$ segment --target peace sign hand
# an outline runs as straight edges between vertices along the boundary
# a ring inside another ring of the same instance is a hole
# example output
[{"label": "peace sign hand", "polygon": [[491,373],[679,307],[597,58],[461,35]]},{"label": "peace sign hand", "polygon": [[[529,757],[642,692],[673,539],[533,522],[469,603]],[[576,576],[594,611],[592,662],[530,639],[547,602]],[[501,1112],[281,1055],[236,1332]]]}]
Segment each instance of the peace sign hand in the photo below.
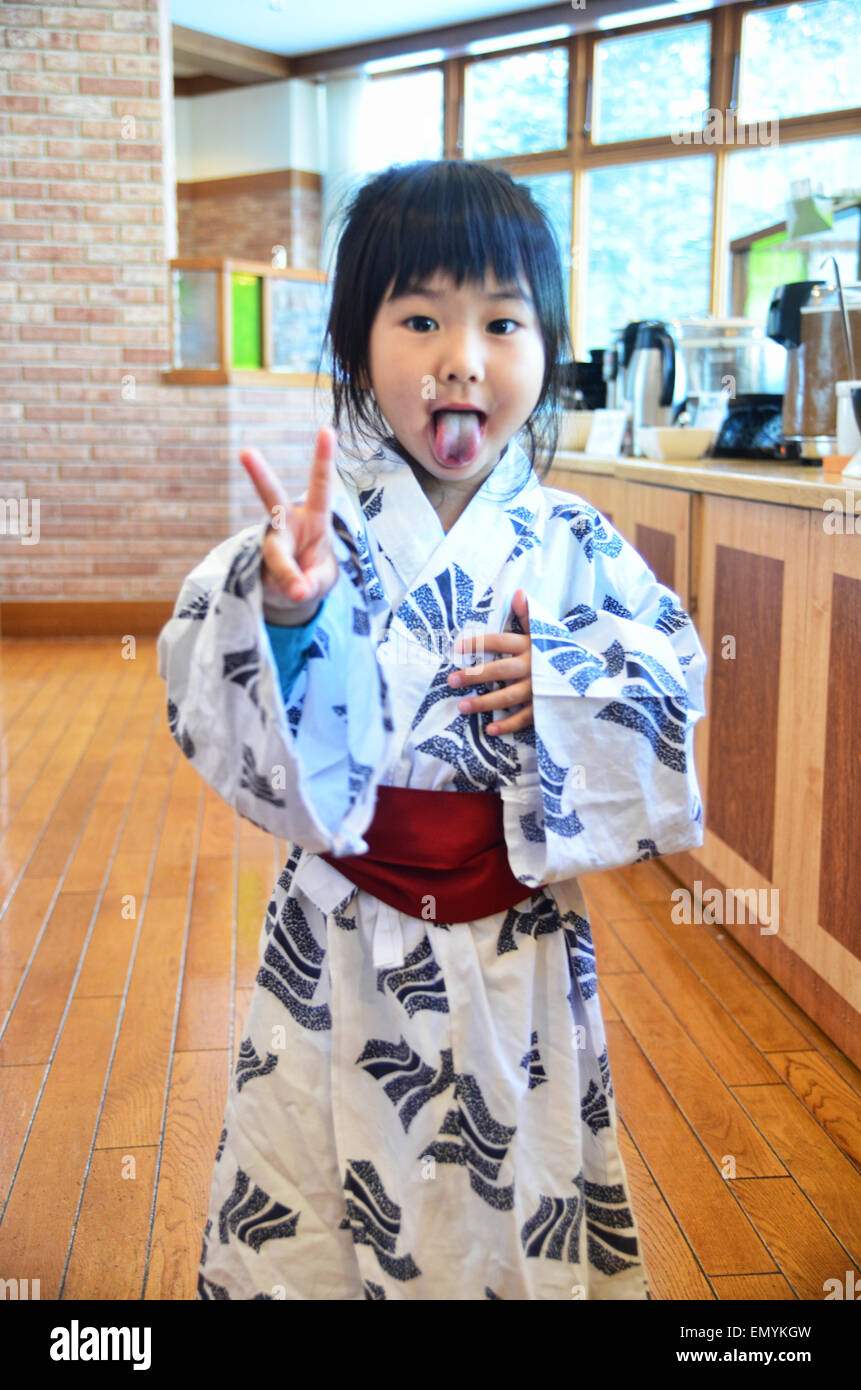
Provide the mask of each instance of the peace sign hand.
[{"label": "peace sign hand", "polygon": [[265,601],[279,608],[289,626],[302,624],[315,614],[322,600],[337,582],[338,568],[334,552],[331,519],[331,499],[335,436],[331,429],[323,428],[318,432],[305,503],[294,506],[260,451],[250,448],[241,451],[240,459],[272,519],[272,526],[264,538],[261,567]]}]

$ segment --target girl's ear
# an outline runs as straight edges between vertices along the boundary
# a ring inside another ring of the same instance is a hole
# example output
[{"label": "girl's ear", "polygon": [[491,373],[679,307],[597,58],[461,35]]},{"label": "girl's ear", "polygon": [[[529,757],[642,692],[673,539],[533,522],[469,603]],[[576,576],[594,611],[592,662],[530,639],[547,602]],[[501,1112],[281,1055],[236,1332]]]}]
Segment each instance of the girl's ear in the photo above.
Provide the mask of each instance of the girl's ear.
[{"label": "girl's ear", "polygon": [[357,374],[357,387],[361,390],[368,390],[372,389],[372,385],[368,375],[364,368],[361,368]]}]

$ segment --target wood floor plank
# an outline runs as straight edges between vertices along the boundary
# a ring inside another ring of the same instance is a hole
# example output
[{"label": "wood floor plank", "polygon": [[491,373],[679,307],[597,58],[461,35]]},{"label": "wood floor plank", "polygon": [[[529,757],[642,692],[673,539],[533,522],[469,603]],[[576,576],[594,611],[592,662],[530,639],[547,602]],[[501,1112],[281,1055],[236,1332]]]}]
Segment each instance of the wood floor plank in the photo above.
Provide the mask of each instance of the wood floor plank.
[{"label": "wood floor plank", "polygon": [[671,893],[678,887],[678,883],[668,871],[661,866],[659,861],[643,861],[614,871],[631,894],[639,901],[645,904],[653,902],[662,903],[669,901]]},{"label": "wood floor plank", "polygon": [[97,1139],[98,1148],[123,1146],[127,1150],[159,1144],[171,1054],[177,986],[183,953],[186,926],[187,898],[150,897],[148,900]]},{"label": "wood floor plank", "polygon": [[96,894],[62,894],[58,897],[0,1044],[0,1066],[45,1063],[49,1060],[83,948],[96,903]]},{"label": "wood floor plank", "polygon": [[235,810],[219,797],[212,787],[203,783],[203,805],[199,852],[199,857],[208,859],[229,857],[232,861],[238,844],[238,829],[241,819]]},{"label": "wood floor plank", "polygon": [[598,975],[599,980],[598,987],[598,993],[601,1006],[602,1017],[606,1021],[619,1021],[620,1017],[618,1012],[612,1002],[607,996],[600,981],[601,973],[599,968]]},{"label": "wood floor plank", "polygon": [[189,781],[182,767],[177,767],[172,783],[150,887],[150,895],[156,897],[175,897],[189,894],[194,867],[194,860],[202,803],[202,791],[199,777],[195,774],[193,785],[189,786]]},{"label": "wood floor plank", "polygon": [[6,1202],[15,1169],[18,1162],[45,1072],[44,1065],[6,1067],[0,1068],[0,1114],[3,1120],[0,1130],[0,1212]]},{"label": "wood floor plank", "polygon": [[153,862],[160,843],[164,818],[171,791],[171,775],[165,776],[153,770],[153,763],[159,759],[158,740],[154,739],[148,749],[144,765],[133,791],[129,813],[116,849],[117,855],[132,854],[146,850],[152,854]]},{"label": "wood floor plank", "polygon": [[28,878],[26,890],[15,892],[0,925],[0,1028],[5,1023],[7,1014],[48,913],[51,901],[57,889],[56,876],[43,879]]},{"label": "wood floor plank", "polygon": [[786,1053],[774,1052],[767,1054],[770,1063],[802,1101],[821,1127],[848,1156],[861,1163],[861,1098],[836,1070],[814,1050],[801,1052]]},{"label": "wood floor plank", "polygon": [[90,1148],[116,1025],[118,1001],[114,999],[73,1000],[0,1228],[0,1268],[20,1278],[40,1278],[42,1299],[57,1299],[81,1184]]},{"label": "wood floor plank", "polygon": [[651,1297],[660,1300],[714,1300],[714,1295],[681,1230],[635,1145],[625,1125],[620,1123],[618,1127],[619,1143],[629,1182]]},{"label": "wood floor plank", "polygon": [[38,771],[41,762],[56,745],[63,733],[56,720],[56,707],[63,702],[70,673],[61,666],[39,681],[22,686],[18,694],[18,708],[0,710],[0,726],[3,740],[0,744],[2,808],[1,828],[5,828],[17,812]]},{"label": "wood floor plank", "polygon": [[138,778],[144,772],[150,746],[159,729],[163,715],[162,711],[154,709],[150,691],[145,688],[129,707],[129,718],[119,737],[106,777],[100,792],[100,801],[125,809],[128,805]]},{"label": "wood floor plank", "polygon": [[699,929],[718,945],[722,951],[732,959],[749,979],[761,986],[773,983],[772,978],[732,935],[720,926],[714,924],[705,923],[697,925]]},{"label": "wood floor plank", "polygon": [[667,939],[671,941],[709,987],[725,1008],[761,1051],[804,1048],[804,1037],[734,960],[696,924],[674,923],[669,910],[653,906],[651,915]]},{"label": "wood floor plank", "polygon": [[94,1149],[62,1291],[62,1300],[138,1300],[142,1293],[158,1151],[156,1146],[129,1148]]},{"label": "wood floor plank", "polygon": [[593,873],[579,876],[578,881],[588,903],[594,904],[608,922],[612,924],[615,918],[637,913],[640,905],[636,897],[623,879],[612,871],[608,873]]},{"label": "wood floor plank", "polygon": [[786,1085],[734,1087],[733,1092],[817,1210],[857,1264],[861,1251],[861,1176],[814,1119],[801,1100]]},{"label": "wood floor plank", "polygon": [[[91,812],[93,802],[103,781],[119,730],[127,716],[121,701],[110,703],[112,686],[109,680],[94,683],[89,699],[78,712],[75,723],[75,736],[68,734],[48,758],[0,843],[0,899],[26,864],[26,875],[38,878],[60,873]],[[62,736],[63,725],[53,719]]]},{"label": "wood floor plank", "polygon": [[117,737],[125,717],[121,704],[112,700],[115,682],[105,679],[96,684],[81,705],[74,723],[24,804],[28,815],[33,801],[40,802],[44,810],[44,832],[39,838],[28,867],[28,873],[41,877],[63,866],[77,840],[107,771]]},{"label": "wood floor plank", "polygon": [[176,1044],[177,1051],[190,1053],[212,1048],[228,1050],[230,1035],[230,999],[232,986],[235,882],[234,859],[232,854],[228,857],[198,858],[195,878]]},{"label": "wood floor plank", "polygon": [[638,962],[634,959],[617,934],[612,930],[599,910],[593,907],[589,914],[590,926],[595,949],[598,975],[636,971],[640,969]]},{"label": "wood floor plank", "polygon": [[124,994],[151,866],[151,852],[118,854],[114,859],[83,962],[75,992],[77,998],[92,996]]},{"label": "wood floor plank", "polygon": [[605,981],[605,987],[628,1029],[648,1055],[651,1064],[666,1089],[719,1169],[729,1177],[760,1177],[786,1174],[783,1165],[735,1099],[734,1095],[693,1042],[643,974],[614,976]]},{"label": "wood floor plank", "polygon": [[[226,1055],[220,1051],[176,1053],[171,1081],[165,1135],[145,1296],[147,1300],[190,1300],[195,1298],[204,1227],[206,1223],[211,1176],[221,1130],[227,1091]],[[211,1239],[218,1240],[217,1230]]]},{"label": "wood floor plank", "polygon": [[[780,1275],[760,1274],[762,1275],[741,1275],[716,1277],[711,1280],[718,1299],[722,1301],[794,1301],[794,1295],[786,1280]],[[758,1350],[754,1346],[749,1350]]]},{"label": "wood floor plank", "polygon": [[803,1011],[778,985],[773,982],[763,987],[763,991],[773,1004],[790,1019],[807,1044],[812,1045],[830,1064],[856,1093],[861,1097],[861,1071]]},{"label": "wood floor plank", "polygon": [[613,930],[678,1019],[682,1026],[719,1073],[726,1084],[770,1083],[774,1072],[762,1055],[674,946],[667,940],[648,916],[642,915],[617,920]]},{"label": "wood floor plank", "polygon": [[744,1272],[769,1273],[777,1267],[734,1196],[730,1185],[722,1176],[691,1129],[624,1023],[606,1022],[610,1064],[618,1112],[705,1274],[709,1275]]},{"label": "wood floor plank", "polygon": [[797,1297],[803,1300],[820,1300],[825,1297],[825,1281],[835,1277],[844,1282],[847,1267],[855,1274],[861,1273],[848,1257],[847,1253],[793,1179],[788,1177],[755,1180],[743,1179],[734,1183],[734,1192]]}]

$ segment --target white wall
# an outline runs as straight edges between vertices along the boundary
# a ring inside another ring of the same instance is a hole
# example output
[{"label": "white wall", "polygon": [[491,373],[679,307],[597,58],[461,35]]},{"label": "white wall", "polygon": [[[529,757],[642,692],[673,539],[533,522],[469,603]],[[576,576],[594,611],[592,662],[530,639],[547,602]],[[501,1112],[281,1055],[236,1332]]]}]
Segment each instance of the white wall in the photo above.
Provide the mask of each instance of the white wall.
[{"label": "white wall", "polygon": [[260,84],[174,100],[176,140],[176,179],[181,182],[226,177],[290,168],[323,173],[325,156],[320,118],[320,94],[317,84],[300,79]]}]

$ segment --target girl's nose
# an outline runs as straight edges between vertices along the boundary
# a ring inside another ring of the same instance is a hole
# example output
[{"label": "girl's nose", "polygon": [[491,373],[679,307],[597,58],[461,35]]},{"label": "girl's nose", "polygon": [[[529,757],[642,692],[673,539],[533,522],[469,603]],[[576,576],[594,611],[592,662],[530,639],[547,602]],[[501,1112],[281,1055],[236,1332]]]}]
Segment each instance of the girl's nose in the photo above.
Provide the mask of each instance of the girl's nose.
[{"label": "girl's nose", "polygon": [[441,347],[441,351],[437,374],[439,381],[464,380],[483,380],[485,367],[484,352],[480,335],[469,332],[448,335]]}]

